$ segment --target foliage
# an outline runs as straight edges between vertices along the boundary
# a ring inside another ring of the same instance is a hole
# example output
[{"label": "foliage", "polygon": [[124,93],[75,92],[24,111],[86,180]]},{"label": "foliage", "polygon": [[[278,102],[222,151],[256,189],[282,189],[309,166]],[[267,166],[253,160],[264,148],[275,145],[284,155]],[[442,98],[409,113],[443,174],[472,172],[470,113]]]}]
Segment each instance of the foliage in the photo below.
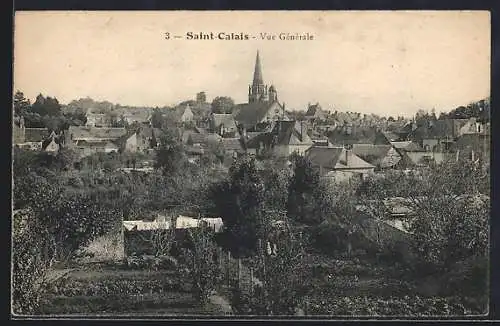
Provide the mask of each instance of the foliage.
[{"label": "foliage", "polygon": [[170,129],[163,134],[160,140],[160,147],[156,151],[156,156],[155,167],[162,169],[163,173],[167,175],[169,174],[173,174],[180,170],[186,162],[186,158],[183,150],[183,146],[176,137],[174,133]]},{"label": "foliage", "polygon": [[57,116],[61,114],[61,106],[56,98],[49,97],[45,97],[40,93],[36,98],[35,102],[32,104],[31,108],[32,112],[40,114],[42,116],[48,115],[53,116]]},{"label": "foliage", "polygon": [[200,227],[198,228],[188,229],[189,237],[189,247],[183,253],[182,261],[188,272],[192,285],[192,292],[194,296],[202,305],[207,303],[209,297],[219,283],[221,275],[220,267],[217,260],[217,247],[214,241],[214,232],[207,228]]},{"label": "foliage", "polygon": [[307,315],[353,316],[413,316],[417,317],[432,316],[450,316],[477,315],[485,313],[483,304],[474,300],[469,300],[462,297],[423,297],[412,295],[410,296],[386,298],[376,298],[365,296],[348,296],[340,297],[334,296],[330,298],[316,298],[311,301]]},{"label": "foliage", "polygon": [[242,157],[234,162],[229,171],[229,179],[221,181],[210,188],[210,193],[209,200],[214,202],[214,213],[218,216],[222,217],[224,221],[227,239],[227,246],[232,250],[235,255],[242,255],[255,251],[258,238],[263,236],[262,231],[266,222],[270,222],[266,211],[264,194],[266,188],[264,182],[257,169],[255,159],[247,157]]},{"label": "foliage", "polygon": [[29,100],[25,97],[23,92],[17,90],[14,96],[13,105],[14,103],[14,111],[15,115],[20,116],[24,116],[30,109],[31,104]]},{"label": "foliage", "polygon": [[308,158],[298,155],[292,155],[291,159],[294,173],[289,186],[288,195],[288,213],[291,218],[298,221],[304,222],[311,218],[311,214],[306,210],[307,204],[311,203],[314,199],[313,195],[318,188],[320,178],[319,177],[319,173],[312,165]]},{"label": "foliage", "polygon": [[153,230],[149,233],[149,238],[145,239],[147,243],[149,243],[153,251],[153,255],[156,257],[165,256],[169,255],[173,245],[175,241],[176,219],[175,217],[170,219],[169,223],[169,227],[164,229],[160,228]]},{"label": "foliage", "polygon": [[47,290],[46,281],[48,266],[48,262],[44,255],[43,250],[47,245],[44,234],[41,230],[38,222],[31,211],[22,211],[13,215],[12,244],[14,249],[12,252],[12,287],[13,313],[18,314],[27,315],[39,313],[40,303]]},{"label": "foliage", "polygon": [[277,242],[277,253],[269,255],[265,250],[260,250],[260,254],[252,259],[252,264],[256,269],[256,275],[263,285],[255,285],[253,294],[248,296],[248,290],[243,289],[237,284],[232,297],[233,308],[240,314],[245,315],[266,315],[270,316],[283,315],[293,315],[302,306],[304,296],[308,293],[308,289],[305,285],[305,279],[311,277],[308,274],[308,269],[304,262],[305,248],[305,242],[301,235],[292,233],[289,229]]},{"label": "foliage", "polygon": [[232,113],[232,111],[235,105],[234,101],[232,98],[223,96],[218,96],[213,99],[212,104],[212,112],[215,113],[223,113],[228,114]]},{"label": "foliage", "polygon": [[362,185],[360,193],[369,212],[375,217],[384,219],[389,216],[388,211],[383,202],[385,198],[397,196],[404,197],[404,203],[412,213],[409,217],[409,230],[413,235],[413,248],[422,261],[439,270],[448,270],[455,262],[472,257],[483,257],[487,255],[488,241],[488,226],[490,201],[489,196],[489,180],[485,171],[479,166],[469,161],[451,161],[414,173],[407,174],[401,173],[396,176],[394,172],[381,178],[368,180]]}]

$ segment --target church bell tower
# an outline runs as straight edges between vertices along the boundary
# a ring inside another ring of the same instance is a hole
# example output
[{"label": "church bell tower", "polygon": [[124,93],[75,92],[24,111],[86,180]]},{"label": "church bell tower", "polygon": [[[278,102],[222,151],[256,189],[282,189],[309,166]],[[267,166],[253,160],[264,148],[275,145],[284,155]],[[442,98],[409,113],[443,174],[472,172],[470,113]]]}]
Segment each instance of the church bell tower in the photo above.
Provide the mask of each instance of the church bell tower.
[{"label": "church bell tower", "polygon": [[255,66],[254,70],[253,81],[251,85],[249,85],[248,100],[249,103],[260,101],[264,102],[268,100],[268,89],[267,85],[264,85],[261,65],[260,58],[258,50],[257,52]]}]

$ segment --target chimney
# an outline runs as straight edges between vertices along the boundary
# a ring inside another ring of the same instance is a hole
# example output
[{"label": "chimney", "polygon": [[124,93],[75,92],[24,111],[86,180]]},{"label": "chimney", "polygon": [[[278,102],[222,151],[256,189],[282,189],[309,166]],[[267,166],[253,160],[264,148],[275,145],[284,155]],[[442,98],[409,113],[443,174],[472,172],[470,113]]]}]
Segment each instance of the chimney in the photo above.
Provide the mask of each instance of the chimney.
[{"label": "chimney", "polygon": [[284,120],[285,116],[285,104],[283,101],[282,110],[282,120]]}]

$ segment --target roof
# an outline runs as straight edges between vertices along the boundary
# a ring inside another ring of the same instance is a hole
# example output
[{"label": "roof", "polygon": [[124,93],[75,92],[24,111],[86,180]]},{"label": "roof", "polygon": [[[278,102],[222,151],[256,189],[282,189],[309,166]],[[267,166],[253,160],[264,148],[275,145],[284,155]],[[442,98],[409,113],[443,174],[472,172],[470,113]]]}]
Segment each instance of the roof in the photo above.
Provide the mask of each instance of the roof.
[{"label": "roof", "polygon": [[386,133],[379,131],[378,130],[375,134],[375,138],[373,142],[373,144],[378,145],[390,145],[390,138],[387,137]]},{"label": "roof", "polygon": [[374,165],[379,165],[386,156],[391,149],[393,145],[385,145],[363,144],[353,144],[352,151],[358,156],[367,162]]},{"label": "roof", "polygon": [[203,155],[204,153],[204,149],[200,147],[192,146],[185,146],[185,152],[189,154],[198,155]]},{"label": "roof", "polygon": [[305,126],[301,133],[300,126],[294,121],[276,121],[276,122],[273,128],[270,132],[263,133],[256,136],[248,140],[247,146],[250,148],[259,148],[261,143],[268,145],[313,145],[313,141],[311,139],[307,134]]},{"label": "roof", "polygon": [[306,155],[313,164],[317,166],[321,166],[325,168],[332,169],[370,169],[375,168],[375,166],[365,161],[359,157],[351,151],[347,151],[344,147],[311,147],[306,151]]},{"label": "roof", "polygon": [[235,107],[235,111],[234,119],[248,129],[252,128],[263,120],[273,105],[276,104],[280,107],[280,115],[283,107],[277,102],[266,102],[256,101],[256,102],[237,104]]},{"label": "roof", "polygon": [[312,117],[316,116],[320,114],[324,114],[326,112],[324,112],[318,102],[317,104],[309,105],[307,110],[305,116],[310,117]]},{"label": "roof", "polygon": [[110,141],[102,140],[79,140],[76,142],[76,146],[98,147],[113,148],[118,149],[118,146],[114,143]]},{"label": "roof", "polygon": [[216,143],[221,142],[222,138],[220,135],[216,134],[205,134],[191,133],[188,138],[188,143],[194,144],[198,143],[200,144],[207,145],[210,143]]},{"label": "roof", "polygon": [[49,132],[47,128],[25,128],[25,142],[41,142],[49,136]]},{"label": "roof", "polygon": [[235,129],[237,128],[235,120],[233,115],[231,114],[214,114],[216,113],[212,114],[212,119],[213,127],[214,129],[219,128],[223,124],[225,128],[230,129]]},{"label": "roof", "polygon": [[241,142],[240,138],[222,138],[222,143],[224,150],[229,151],[245,152],[244,151],[244,149],[241,143]]},{"label": "roof", "polygon": [[53,141],[58,147],[59,149],[59,144],[54,137],[49,138],[45,139],[42,143],[42,149],[45,150]]},{"label": "roof", "polygon": [[158,139],[163,135],[163,131],[162,130],[158,128],[146,127],[141,127],[139,130],[140,133],[144,136],[148,138],[152,138],[153,136]]},{"label": "roof", "polygon": [[403,150],[409,152],[417,152],[426,151],[416,143],[412,141],[399,141],[397,142],[391,142],[391,145],[395,147],[396,149]]},{"label": "roof", "polygon": [[300,122],[296,121],[277,121],[271,133],[278,136],[277,139],[277,144],[282,145],[288,145],[292,143],[292,136],[295,136],[300,143],[313,145],[311,138],[307,134],[305,126],[301,126]]},{"label": "roof", "polygon": [[490,147],[490,136],[481,134],[464,134],[457,139],[452,146],[453,151],[459,150],[463,151],[466,150],[485,151],[489,151]]},{"label": "roof", "polygon": [[411,133],[411,137],[415,139],[434,139],[453,138],[455,135],[455,130],[461,127],[466,124],[470,120],[466,119],[444,119],[440,120],[431,121],[430,120],[428,124],[424,124],[418,127]]},{"label": "roof", "polygon": [[74,141],[81,140],[115,140],[127,134],[127,130],[124,128],[110,128],[104,127],[104,128],[81,126],[70,126],[67,133],[71,136]]},{"label": "roof", "polygon": [[392,141],[397,141],[400,137],[396,133],[389,131],[383,131],[382,133],[386,138],[387,140],[391,142]]}]

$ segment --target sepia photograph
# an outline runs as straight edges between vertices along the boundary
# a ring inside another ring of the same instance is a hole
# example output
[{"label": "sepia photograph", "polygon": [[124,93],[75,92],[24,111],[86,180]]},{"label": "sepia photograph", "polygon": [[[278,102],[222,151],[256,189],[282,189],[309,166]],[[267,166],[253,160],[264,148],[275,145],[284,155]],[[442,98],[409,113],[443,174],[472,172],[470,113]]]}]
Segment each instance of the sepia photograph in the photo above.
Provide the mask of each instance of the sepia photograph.
[{"label": "sepia photograph", "polygon": [[461,319],[488,316],[490,291],[490,100],[491,24],[489,11],[17,11],[14,16],[12,142],[11,318],[260,318],[337,319],[376,318]]}]

